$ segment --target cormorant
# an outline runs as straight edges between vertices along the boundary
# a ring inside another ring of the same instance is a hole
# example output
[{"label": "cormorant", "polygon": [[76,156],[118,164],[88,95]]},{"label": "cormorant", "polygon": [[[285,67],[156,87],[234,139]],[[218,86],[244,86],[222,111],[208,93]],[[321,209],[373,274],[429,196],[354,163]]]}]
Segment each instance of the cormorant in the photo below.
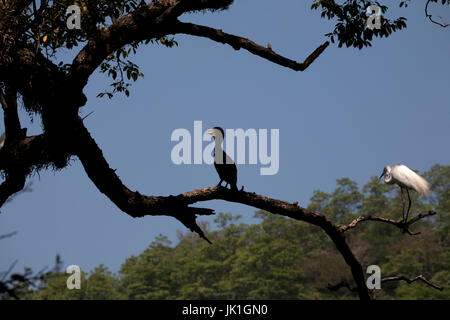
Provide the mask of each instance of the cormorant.
[{"label": "cormorant", "polygon": [[[236,166],[234,162],[223,150],[221,145],[223,141],[224,136],[224,132],[222,128],[218,127],[214,127],[206,132],[214,137],[215,142],[214,157],[214,165],[218,174],[220,178],[220,182],[217,186],[221,185],[224,180],[227,183],[225,187],[230,186],[232,191],[238,191],[237,186],[237,170]],[[217,156],[215,155],[217,150]]]}]

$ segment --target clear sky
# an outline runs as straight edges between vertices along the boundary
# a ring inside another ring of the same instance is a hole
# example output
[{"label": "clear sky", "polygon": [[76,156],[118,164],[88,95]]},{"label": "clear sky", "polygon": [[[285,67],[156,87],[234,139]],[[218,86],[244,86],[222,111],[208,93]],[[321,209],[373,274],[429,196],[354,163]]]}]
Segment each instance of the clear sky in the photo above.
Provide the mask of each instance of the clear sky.
[{"label": "clear sky", "polygon": [[[450,155],[450,31],[430,23],[424,16],[424,1],[420,1],[399,12],[407,18],[408,28],[393,35],[387,39],[375,40],[372,47],[361,50],[340,48],[332,44],[306,71],[297,73],[250,54],[203,38],[176,36],[179,46],[171,49],[156,45],[141,48],[134,60],[146,76],[133,85],[130,99],[119,96],[112,100],[96,98],[97,93],[108,88],[108,79],[98,73],[92,76],[85,91],[89,103],[80,111],[83,115],[95,111],[85,122],[110,164],[129,188],[148,195],[168,195],[217,184],[219,179],[212,165],[174,165],[169,157],[175,143],[170,140],[173,129],[185,128],[193,132],[194,120],[202,121],[204,130],[210,127],[280,129],[280,168],[278,174],[264,177],[259,174],[260,165],[238,165],[238,186],[245,185],[245,190],[293,202],[306,206],[314,190],[333,191],[337,178],[348,177],[363,186],[373,175],[379,175],[386,164],[403,163],[422,172],[436,163],[449,165]],[[18,231],[16,236],[0,241],[0,270],[6,270],[15,259],[19,259],[18,270],[27,265],[36,270],[52,265],[56,254],[61,253],[65,266],[75,264],[87,271],[102,263],[116,271],[128,256],[141,253],[160,232],[177,242],[177,230],[187,230],[174,218],[149,216],[141,219],[133,219],[118,209],[96,189],[75,157],[70,167],[60,172],[43,172],[29,179],[33,184],[33,192],[21,195],[0,210],[0,234]],[[301,61],[326,39],[323,35],[331,30],[331,23],[320,18],[320,12],[310,10],[311,1],[294,0],[277,2],[266,0],[237,0],[228,12],[186,15],[181,20],[203,24],[249,38],[263,45],[270,42],[274,50],[290,58]],[[254,208],[220,201],[199,204],[223,212],[242,213],[246,222],[252,222]],[[32,125],[22,111],[22,125],[27,126],[29,134],[39,134],[41,130],[38,118]],[[450,20],[450,7],[443,7],[432,11]]]}]

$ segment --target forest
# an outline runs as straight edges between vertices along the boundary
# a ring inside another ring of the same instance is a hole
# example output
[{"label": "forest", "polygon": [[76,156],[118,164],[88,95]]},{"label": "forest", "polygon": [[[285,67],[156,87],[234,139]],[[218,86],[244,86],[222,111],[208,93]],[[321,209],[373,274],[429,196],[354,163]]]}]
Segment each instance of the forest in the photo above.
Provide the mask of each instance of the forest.
[{"label": "forest", "polygon": [[[17,282],[15,291],[20,298],[33,299],[228,299],[358,299],[357,294],[344,287],[334,291],[329,288],[341,281],[352,282],[350,271],[332,242],[321,229],[306,223],[261,211],[254,212],[259,223],[251,224],[240,223],[240,214],[222,213],[217,214],[213,224],[201,223],[213,245],[199,238],[197,234],[178,232],[179,242],[172,244],[165,235],[159,235],[140,255],[129,257],[122,265],[118,273],[112,273],[107,266],[101,265],[87,273],[83,273],[80,290],[67,290],[66,283],[68,277],[59,256],[53,272],[48,273],[35,284]],[[409,235],[388,224],[371,221],[360,224],[346,234],[350,246],[365,269],[369,265],[379,265],[382,278],[400,274],[409,278],[421,275],[444,290],[438,290],[420,281],[409,284],[405,281],[383,283],[381,289],[373,292],[375,299],[450,299],[450,166],[436,164],[422,175],[431,183],[432,197],[420,198],[414,193],[412,214],[434,209],[438,214],[419,221],[412,227],[417,235]],[[337,179],[335,190],[331,194],[317,190],[311,198],[307,209],[321,211],[337,224],[346,225],[358,215],[373,215],[389,218],[400,218],[402,209],[399,187],[385,184],[375,176],[361,188],[349,178]],[[12,298],[5,294],[4,299]]]}]

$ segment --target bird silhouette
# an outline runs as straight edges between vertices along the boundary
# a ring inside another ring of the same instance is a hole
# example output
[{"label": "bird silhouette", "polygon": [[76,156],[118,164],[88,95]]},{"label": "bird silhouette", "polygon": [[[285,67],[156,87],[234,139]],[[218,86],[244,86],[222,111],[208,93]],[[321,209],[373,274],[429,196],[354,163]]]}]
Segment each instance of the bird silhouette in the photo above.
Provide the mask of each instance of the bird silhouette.
[{"label": "bird silhouette", "polygon": [[231,190],[237,191],[237,170],[236,166],[234,162],[223,150],[221,146],[224,138],[224,132],[222,128],[218,127],[214,127],[206,132],[214,137],[215,142],[214,155],[214,165],[220,179],[220,181],[217,186],[221,186],[222,182],[225,181],[226,183],[226,187],[230,185]]},{"label": "bird silhouette", "polygon": [[[402,222],[405,223],[407,222],[408,216],[411,206],[411,201],[410,197],[409,190],[414,190],[420,195],[424,196],[429,194],[430,190],[429,183],[422,177],[410,169],[406,166],[402,164],[397,164],[392,167],[388,166],[384,166],[383,172],[380,177],[380,179],[384,176],[385,183],[390,184],[396,184],[400,187],[401,191],[401,195],[403,206],[403,210],[402,215],[403,217]],[[405,207],[404,190],[406,190],[408,197],[409,202],[407,212],[405,218]]]}]

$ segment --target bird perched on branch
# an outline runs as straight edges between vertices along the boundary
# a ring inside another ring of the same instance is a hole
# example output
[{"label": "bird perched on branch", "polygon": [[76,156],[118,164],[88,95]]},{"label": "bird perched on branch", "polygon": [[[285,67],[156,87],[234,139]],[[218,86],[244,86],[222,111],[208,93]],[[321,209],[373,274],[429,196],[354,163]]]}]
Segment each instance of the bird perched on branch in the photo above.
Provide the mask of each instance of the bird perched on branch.
[{"label": "bird perched on branch", "polygon": [[231,190],[237,191],[237,170],[236,166],[234,162],[223,150],[221,146],[224,138],[224,132],[222,128],[218,127],[214,127],[206,132],[214,137],[215,142],[214,155],[214,165],[218,174],[220,178],[220,182],[217,186],[221,185],[224,180],[227,183],[225,187],[230,186]]},{"label": "bird perched on branch", "polygon": [[[422,177],[410,169],[406,166],[401,164],[397,164],[392,167],[388,166],[384,167],[383,172],[380,177],[380,179],[384,176],[385,183],[390,184],[396,184],[400,187],[401,191],[401,195],[403,206],[403,213],[402,211],[403,219],[403,223],[407,223],[408,216],[411,206],[411,201],[410,197],[409,190],[414,190],[420,195],[424,196],[429,194],[430,190],[429,183]],[[409,204],[405,218],[405,208],[404,189],[406,190],[408,196]]]}]

